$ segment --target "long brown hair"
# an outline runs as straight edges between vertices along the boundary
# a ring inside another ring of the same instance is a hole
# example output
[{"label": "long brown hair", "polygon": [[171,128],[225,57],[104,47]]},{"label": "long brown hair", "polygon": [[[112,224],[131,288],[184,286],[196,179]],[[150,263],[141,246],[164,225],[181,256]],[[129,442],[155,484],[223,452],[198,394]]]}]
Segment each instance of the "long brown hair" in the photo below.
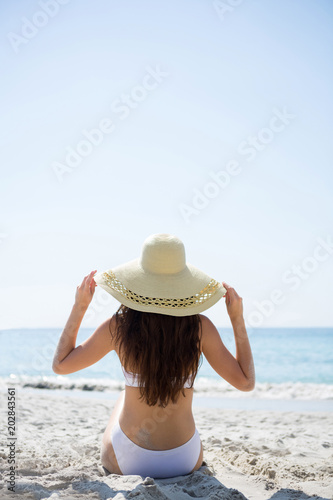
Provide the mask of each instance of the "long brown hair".
[{"label": "long brown hair", "polygon": [[[184,317],[172,316],[156,313],[140,312],[121,305],[115,314],[116,322],[116,330],[113,338],[119,350],[119,356],[125,370],[139,374],[140,396],[150,406],[157,405],[164,407],[171,401],[175,403],[180,392],[185,396],[184,387],[185,380],[189,379],[192,387],[197,372],[202,361],[201,352],[201,320],[198,314]],[[111,320],[109,326],[111,334]]]}]

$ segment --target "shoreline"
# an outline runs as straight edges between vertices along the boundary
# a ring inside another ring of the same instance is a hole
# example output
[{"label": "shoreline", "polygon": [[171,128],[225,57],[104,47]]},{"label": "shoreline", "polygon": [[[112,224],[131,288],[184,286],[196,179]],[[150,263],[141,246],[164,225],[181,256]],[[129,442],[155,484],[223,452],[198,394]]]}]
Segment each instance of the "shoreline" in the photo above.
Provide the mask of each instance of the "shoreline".
[{"label": "shoreline", "polygon": [[[250,398],[239,397],[227,398],[218,394],[212,395],[198,394],[194,393],[192,408],[204,408],[226,410],[262,411],[287,412],[305,413],[310,412],[319,412],[328,413],[333,412],[333,400],[307,400],[297,399],[292,400],[288,399]],[[16,386],[18,398],[21,393],[30,394],[37,397],[42,397],[46,394],[54,398],[65,398],[82,399],[101,400],[105,402],[115,403],[121,391],[95,391],[75,389],[44,389],[29,387]],[[0,387],[0,393],[6,393],[6,389]]]},{"label": "shoreline", "polygon": [[[299,400],[312,400],[333,401],[333,383],[293,382],[283,382],[279,383],[263,382],[257,382],[254,390],[247,392],[243,392],[236,389],[229,384],[224,380],[220,378],[197,377],[194,384],[194,394],[201,396],[221,397],[239,399],[241,393],[241,399]],[[5,389],[13,384],[22,388],[32,388],[48,390],[82,390],[88,392],[110,392],[123,390],[125,386],[123,378],[119,379],[114,379],[106,377],[83,377],[77,376],[73,377],[60,375],[36,375],[12,374],[8,376],[0,376],[0,391]]]}]

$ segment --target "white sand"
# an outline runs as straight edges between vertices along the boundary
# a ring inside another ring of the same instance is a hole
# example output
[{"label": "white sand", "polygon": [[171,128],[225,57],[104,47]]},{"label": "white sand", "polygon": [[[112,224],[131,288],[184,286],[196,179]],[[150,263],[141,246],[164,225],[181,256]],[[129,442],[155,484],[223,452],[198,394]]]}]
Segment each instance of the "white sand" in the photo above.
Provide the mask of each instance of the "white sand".
[{"label": "white sand", "polygon": [[[17,436],[16,461],[18,472],[15,491],[19,498],[78,499],[165,499],[180,500],[207,499],[304,500],[310,498],[333,499],[333,413],[311,412],[306,413],[232,410],[194,408],[195,420],[204,445],[204,460],[209,464],[191,475],[163,480],[130,476],[105,475],[99,459],[101,438],[115,402],[107,400],[90,397],[79,398],[70,391],[60,397],[52,391],[34,391],[18,388],[17,393],[18,432]],[[0,462],[2,474],[8,471],[7,429],[2,425]],[[0,498],[8,498],[13,495],[2,482]],[[2,411],[2,422],[6,422],[6,411]],[[2,401],[7,396],[2,392]]]}]

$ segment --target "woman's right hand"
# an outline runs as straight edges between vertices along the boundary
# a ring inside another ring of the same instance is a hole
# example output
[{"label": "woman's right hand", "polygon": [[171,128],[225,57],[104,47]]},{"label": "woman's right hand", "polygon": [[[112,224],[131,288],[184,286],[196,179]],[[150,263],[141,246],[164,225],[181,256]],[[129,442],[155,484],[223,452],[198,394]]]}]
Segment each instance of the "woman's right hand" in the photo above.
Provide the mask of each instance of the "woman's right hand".
[{"label": "woman's right hand", "polygon": [[226,283],[222,282],[223,286],[227,291],[225,295],[227,311],[229,315],[231,322],[238,320],[243,318],[243,304],[242,299],[237,293],[234,288],[233,288]]}]

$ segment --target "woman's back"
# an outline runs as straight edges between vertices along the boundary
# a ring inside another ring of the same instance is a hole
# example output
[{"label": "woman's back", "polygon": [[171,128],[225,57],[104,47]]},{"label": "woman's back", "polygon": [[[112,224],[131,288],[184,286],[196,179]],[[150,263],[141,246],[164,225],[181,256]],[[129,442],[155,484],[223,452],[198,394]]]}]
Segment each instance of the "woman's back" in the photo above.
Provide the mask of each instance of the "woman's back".
[{"label": "woman's back", "polygon": [[[137,363],[131,364],[126,357],[126,347],[122,343],[119,350],[119,342],[115,342],[115,349],[125,373],[125,391],[122,411],[119,415],[119,423],[121,428],[132,441],[142,447],[154,450],[161,450],[172,449],[185,443],[192,437],[195,430],[195,425],[192,413],[193,390],[191,372],[194,371],[194,377],[198,368],[201,351],[201,340],[202,336],[201,315],[196,318],[175,318],[158,315],[154,318],[153,314],[131,311],[130,315],[144,316],[146,320],[153,318],[154,331],[147,334],[151,336],[150,344],[144,345],[142,349],[146,351],[147,363],[142,365],[141,368],[149,369],[150,365],[157,366],[154,375],[159,380],[159,372],[170,374],[168,382],[172,384],[172,373],[176,374],[185,370],[188,376],[184,378],[181,390],[173,402],[171,396],[166,404],[148,404],[140,387],[145,385],[140,380],[140,375],[137,368],[140,364],[136,354]],[[170,322],[169,327],[179,328],[180,324],[184,328],[193,327],[193,332],[187,332],[187,342],[174,339],[172,331],[160,332],[159,323]],[[171,366],[176,357],[176,350],[192,352],[193,359],[187,359],[188,366],[184,366],[177,370]],[[152,362],[149,358],[156,357],[159,351],[161,356]],[[117,331],[117,320],[113,324],[113,329]],[[157,342],[156,335],[165,337]],[[136,330],[136,336],[140,338],[140,332]],[[140,342],[145,342],[144,335]],[[153,347],[153,341],[158,343]],[[155,380],[149,380],[153,384]],[[167,350],[169,355],[164,354]]]},{"label": "woman's back", "polygon": [[144,448],[155,450],[162,450],[174,448],[183,444],[189,440],[193,435],[195,428],[195,424],[192,413],[193,389],[185,389],[185,397],[180,395],[176,403],[171,402],[164,408],[157,406],[149,406],[143,401],[139,399],[140,395],[138,388],[130,387],[126,387],[124,396],[123,409],[119,416],[119,422],[120,426],[127,436],[135,443]]}]

